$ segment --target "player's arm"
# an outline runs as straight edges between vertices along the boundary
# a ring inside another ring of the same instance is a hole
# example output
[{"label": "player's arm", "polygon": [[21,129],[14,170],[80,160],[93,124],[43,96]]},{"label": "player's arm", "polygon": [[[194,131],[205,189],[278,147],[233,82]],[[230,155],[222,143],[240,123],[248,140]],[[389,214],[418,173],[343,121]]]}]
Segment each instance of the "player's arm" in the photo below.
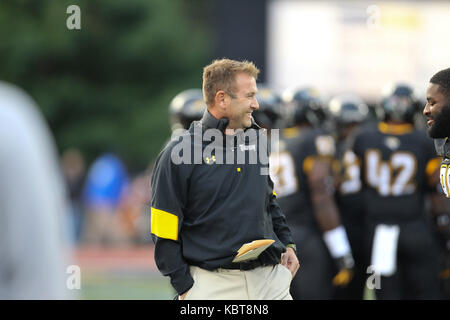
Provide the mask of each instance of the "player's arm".
[{"label": "player's arm", "polygon": [[449,202],[443,193],[443,190],[440,183],[440,170],[442,158],[440,157],[436,157],[434,151],[434,146],[429,142],[427,151],[428,157],[428,161],[425,170],[426,180],[429,192],[427,193],[430,205],[431,213],[434,223],[434,228],[438,242],[445,256],[444,264],[439,276],[446,279],[450,278],[450,207]]},{"label": "player's arm", "polygon": [[189,266],[184,259],[182,253],[180,234],[181,227],[184,217],[183,210],[187,197],[185,182],[181,183],[179,176],[181,167],[173,164],[170,158],[171,148],[166,148],[157,159],[151,180],[152,187],[151,206],[151,231],[155,245],[154,255],[156,264],[161,273],[165,276],[169,276],[172,285],[179,295],[181,295],[189,290],[192,286],[194,282],[189,270]]},{"label": "player's arm", "polygon": [[335,229],[341,225],[338,209],[334,199],[334,189],[331,168],[331,161],[317,157],[314,162],[308,174],[308,182],[311,193],[311,198],[317,222],[321,230],[325,232]]},{"label": "player's arm", "polygon": [[434,190],[439,183],[440,181],[440,166],[442,159],[439,157],[434,157],[427,162],[426,168],[425,170],[427,181],[426,181],[429,187]]},{"label": "player's arm", "polygon": [[347,236],[344,226],[341,223],[338,209],[334,197],[334,187],[332,167],[332,157],[330,153],[325,156],[311,156],[305,160],[303,171],[307,174],[307,178],[312,204],[317,222],[323,234],[323,237],[331,255],[334,259],[340,271],[333,280],[334,285],[346,285],[351,279],[354,262]]},{"label": "player's arm", "polygon": [[442,268],[440,272],[440,278],[445,279],[450,279],[450,211],[449,200],[442,194],[436,192],[430,194],[429,197],[431,206],[431,210],[434,222],[436,235],[437,239],[442,251],[445,255]]},{"label": "player's arm", "polygon": [[439,183],[440,177],[440,168],[441,158],[433,158],[427,162],[425,171],[428,187],[427,191],[429,202],[430,202],[431,212],[434,219],[436,228],[438,232],[444,232],[449,229],[450,222],[449,209],[448,201],[442,193],[441,187]]},{"label": "player's arm", "polygon": [[442,192],[442,188],[440,182],[440,171],[441,157],[437,158],[434,158],[428,161],[426,168],[427,183],[432,191],[428,195],[430,202],[431,212],[434,222],[435,230],[437,239],[442,251],[445,255],[442,268],[439,275],[443,279],[450,279],[450,208],[449,201]]}]

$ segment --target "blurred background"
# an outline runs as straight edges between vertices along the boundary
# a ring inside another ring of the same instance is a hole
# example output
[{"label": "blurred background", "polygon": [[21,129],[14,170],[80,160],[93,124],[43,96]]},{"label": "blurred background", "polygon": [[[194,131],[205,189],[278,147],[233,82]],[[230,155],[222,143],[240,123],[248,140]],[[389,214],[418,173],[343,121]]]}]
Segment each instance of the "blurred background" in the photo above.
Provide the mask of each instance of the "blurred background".
[{"label": "blurred background", "polygon": [[[54,138],[60,162],[61,171],[65,178],[70,209],[68,213],[68,237],[73,249],[73,263],[80,266],[82,279],[79,295],[81,299],[170,299],[174,294],[167,279],[161,276],[154,264],[149,215],[150,175],[153,161],[170,136],[169,105],[178,92],[191,88],[201,88],[203,67],[216,58],[247,59],[253,61],[261,71],[259,81],[278,90],[294,85],[313,85],[329,96],[345,92],[352,92],[364,98],[370,107],[378,103],[381,89],[387,82],[407,81],[423,96],[429,79],[435,72],[450,65],[450,44],[447,33],[450,28],[450,3],[443,1],[326,1],[264,0],[118,0],[5,0],[0,2],[0,79],[24,89],[37,104]],[[72,15],[66,11],[71,4],[80,7],[80,29],[68,30],[67,19]]]}]

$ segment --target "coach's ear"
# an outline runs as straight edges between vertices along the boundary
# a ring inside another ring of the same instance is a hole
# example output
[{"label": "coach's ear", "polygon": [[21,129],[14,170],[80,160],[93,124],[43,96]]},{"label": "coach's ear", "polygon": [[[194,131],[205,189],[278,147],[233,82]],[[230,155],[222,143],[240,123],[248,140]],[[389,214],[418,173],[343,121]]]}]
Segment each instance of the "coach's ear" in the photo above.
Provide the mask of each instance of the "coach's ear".
[{"label": "coach's ear", "polygon": [[225,112],[229,103],[230,98],[226,93],[226,92],[222,90],[218,90],[215,96],[215,105],[223,112]]}]

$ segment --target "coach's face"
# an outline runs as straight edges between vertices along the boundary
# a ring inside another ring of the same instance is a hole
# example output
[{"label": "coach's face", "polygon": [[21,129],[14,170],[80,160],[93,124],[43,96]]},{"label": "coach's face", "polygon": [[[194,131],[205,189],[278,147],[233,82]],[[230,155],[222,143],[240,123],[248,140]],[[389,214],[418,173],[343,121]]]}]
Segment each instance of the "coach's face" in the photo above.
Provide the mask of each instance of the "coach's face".
[{"label": "coach's face", "polygon": [[449,99],[443,93],[440,87],[440,85],[436,84],[430,83],[427,89],[427,103],[424,109],[423,114],[427,119],[428,133],[431,138],[444,138],[450,136],[450,108]]},{"label": "coach's face", "polygon": [[257,87],[255,78],[245,73],[237,73],[235,79],[235,92],[231,94],[226,107],[226,115],[229,120],[228,128],[233,129],[243,129],[251,126],[251,116],[253,111],[259,109],[259,105],[257,99],[256,100]]}]

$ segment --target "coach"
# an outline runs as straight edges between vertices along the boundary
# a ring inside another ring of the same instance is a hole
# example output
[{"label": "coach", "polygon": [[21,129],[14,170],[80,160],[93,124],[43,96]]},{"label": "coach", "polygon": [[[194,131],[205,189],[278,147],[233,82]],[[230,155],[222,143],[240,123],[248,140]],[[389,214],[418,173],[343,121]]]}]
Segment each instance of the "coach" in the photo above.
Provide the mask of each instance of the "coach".
[{"label": "coach", "polygon": [[[192,123],[189,131],[169,143],[158,156],[152,176],[151,231],[154,236],[156,264],[163,275],[170,277],[172,285],[182,299],[291,299],[289,292],[290,283],[299,266],[292,237],[284,216],[277,203],[272,181],[267,173],[268,165],[261,162],[259,150],[267,136],[254,121],[251,113],[259,108],[256,98],[257,89],[256,82],[259,71],[252,62],[223,59],[215,61],[203,69],[203,95],[208,107],[201,121]],[[253,260],[237,263],[231,262],[241,246],[258,239],[272,239],[276,241]],[[173,160],[179,143],[191,137],[191,160],[176,165]],[[211,154],[210,139],[204,139],[206,132],[209,136],[215,136],[215,145]],[[238,152],[246,152],[245,161],[239,161]],[[201,163],[194,161],[201,151]],[[256,155],[258,162],[247,161]],[[201,139],[195,139],[200,133]]]}]

